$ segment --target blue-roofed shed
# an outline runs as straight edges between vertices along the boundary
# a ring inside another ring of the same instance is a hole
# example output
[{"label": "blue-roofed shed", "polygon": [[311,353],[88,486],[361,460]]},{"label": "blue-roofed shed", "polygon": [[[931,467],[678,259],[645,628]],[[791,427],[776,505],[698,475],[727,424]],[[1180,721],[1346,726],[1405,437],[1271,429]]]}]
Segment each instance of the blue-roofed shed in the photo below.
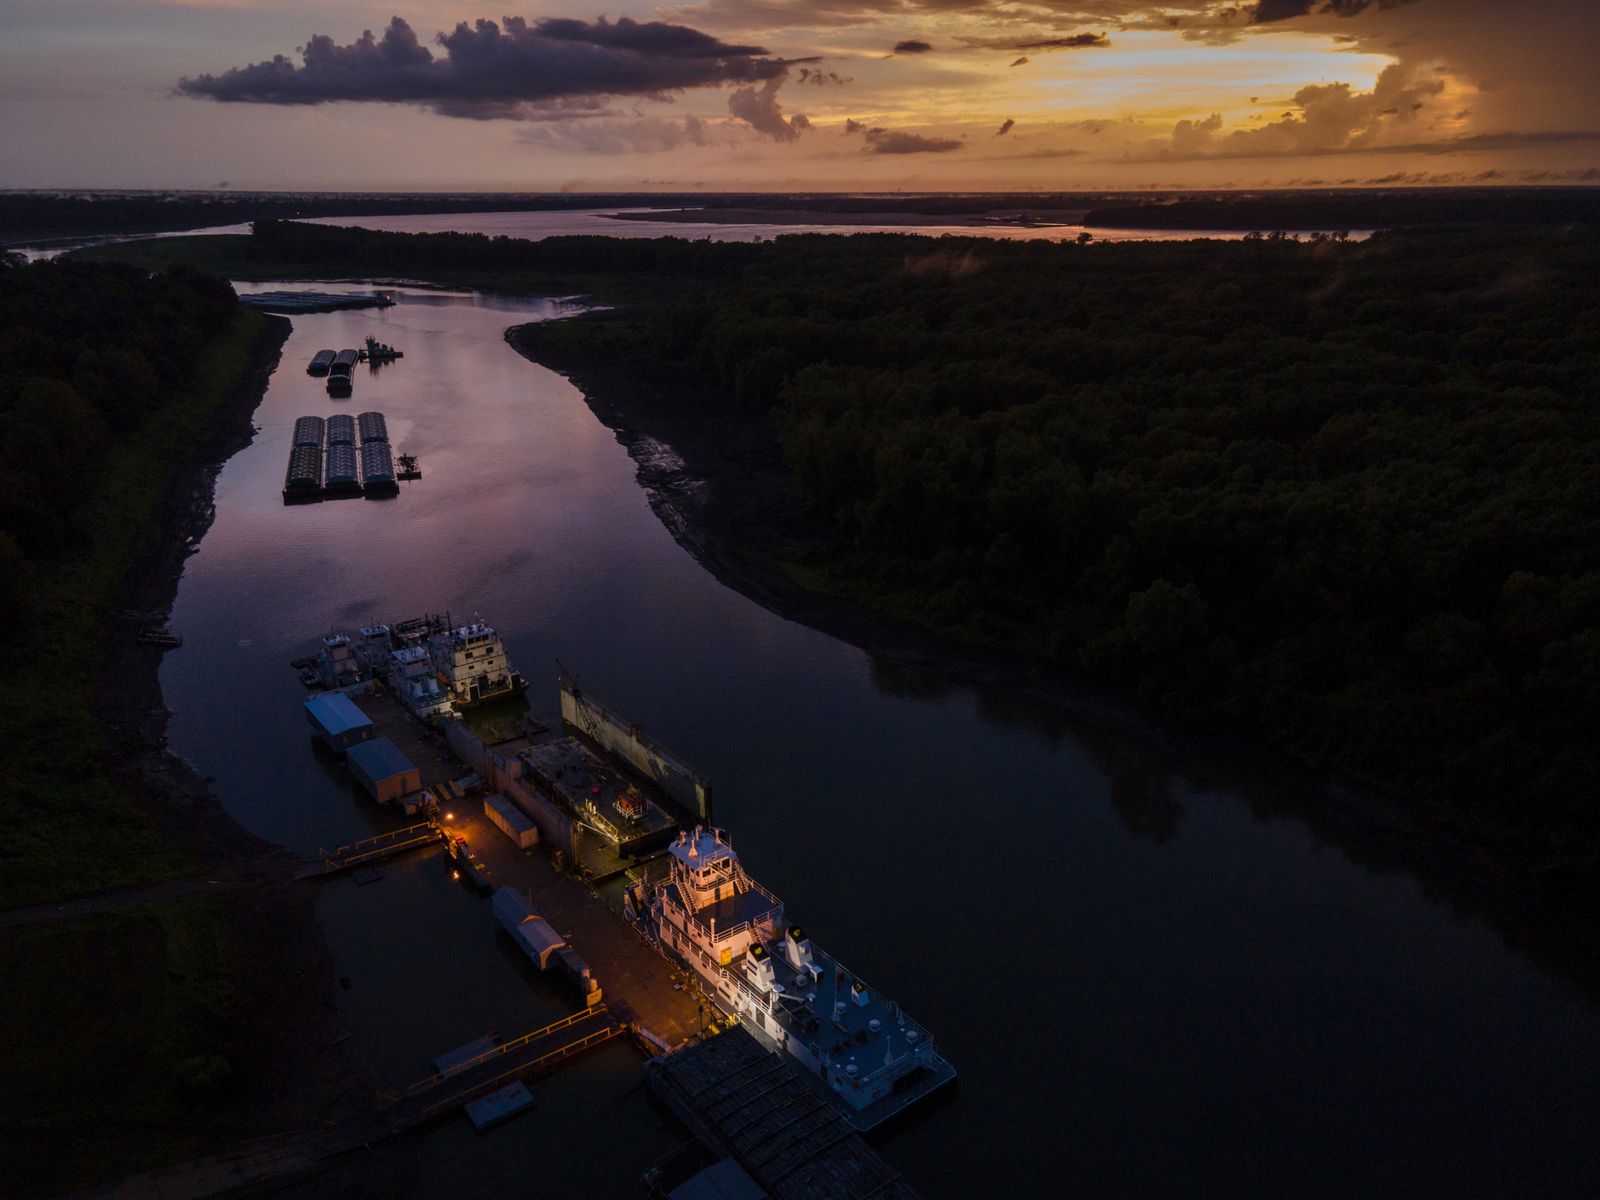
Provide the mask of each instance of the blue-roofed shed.
[{"label": "blue-roofed shed", "polygon": [[343,692],[329,692],[312,698],[304,703],[307,717],[315,735],[337,752],[345,752],[352,746],[373,737],[374,727],[370,718]]},{"label": "blue-roofed shed", "polygon": [[389,803],[421,790],[420,771],[389,738],[374,738],[351,746],[347,753],[347,761],[356,780],[381,803]]}]

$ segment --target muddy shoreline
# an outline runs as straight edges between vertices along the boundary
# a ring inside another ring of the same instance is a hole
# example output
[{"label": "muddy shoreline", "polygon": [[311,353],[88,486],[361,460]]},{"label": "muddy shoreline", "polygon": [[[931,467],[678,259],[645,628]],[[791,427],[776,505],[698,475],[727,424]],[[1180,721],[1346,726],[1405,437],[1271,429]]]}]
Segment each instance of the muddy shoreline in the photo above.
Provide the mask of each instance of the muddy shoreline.
[{"label": "muddy shoreline", "polygon": [[719,581],[786,619],[817,629],[868,652],[879,687],[913,695],[972,690],[984,711],[1052,733],[1083,724],[1132,739],[1184,764],[1184,773],[1199,781],[1226,780],[1243,772],[1280,792],[1260,819],[1299,818],[1352,861],[1381,874],[1404,871],[1459,912],[1482,919],[1508,944],[1561,976],[1600,1003],[1600,897],[1592,887],[1551,887],[1526,876],[1510,855],[1416,814],[1365,787],[1298,770],[1246,738],[1181,729],[1136,703],[1059,671],[1043,670],[1013,654],[953,642],[845,600],[807,591],[776,565],[777,559],[828,543],[829,534],[805,514],[783,463],[777,428],[767,416],[751,417],[631,375],[624,368],[542,340],[536,324],[509,328],[506,341],[523,356],[568,378],[633,459],[652,508],[680,544]]},{"label": "muddy shoreline", "polygon": [[164,648],[141,644],[136,637],[145,622],[114,614],[167,614],[174,602],[186,560],[215,519],[214,487],[222,467],[231,456],[251,443],[257,431],[251,422],[292,327],[287,318],[271,317],[252,351],[252,367],[219,406],[206,433],[174,474],[159,513],[158,547],[129,577],[106,633],[96,711],[106,738],[108,772],[131,793],[160,830],[195,862],[197,891],[214,895],[227,913],[241,967],[242,1010],[237,1014],[239,1092],[219,1104],[242,1138],[324,1123],[371,1102],[376,1080],[349,1049],[335,1002],[335,969],[315,916],[317,887],[294,878],[300,859],[244,830],[225,812],[205,777],[167,748],[168,717],[158,677]]}]

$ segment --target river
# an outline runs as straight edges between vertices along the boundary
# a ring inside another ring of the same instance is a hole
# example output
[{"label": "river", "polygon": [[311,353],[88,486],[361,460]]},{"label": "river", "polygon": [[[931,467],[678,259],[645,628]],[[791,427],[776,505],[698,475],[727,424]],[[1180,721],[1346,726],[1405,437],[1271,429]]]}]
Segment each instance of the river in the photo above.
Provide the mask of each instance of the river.
[{"label": "river", "polygon": [[[604,208],[596,209],[385,215],[309,218],[310,223],[407,233],[460,232],[531,239],[584,235],[626,238],[675,237],[721,241],[751,242],[794,233],[894,233],[933,236],[948,235],[1013,240],[1072,240],[1087,232],[1097,241],[1169,241],[1199,238],[1237,240],[1246,236],[1242,230],[1179,230],[1103,228],[1078,225],[975,225],[927,223],[910,225],[864,220],[859,223],[728,223],[685,220],[652,220],[618,219],[611,214],[657,212],[669,210]],[[57,256],[83,247],[167,237],[237,235],[249,233],[249,224],[236,224],[158,233],[63,237],[7,247],[29,261]],[[1354,241],[1371,237],[1372,230],[1353,230],[1348,234]]]},{"label": "river", "polygon": [[[247,828],[304,855],[392,823],[313,755],[291,660],[328,630],[442,609],[495,622],[542,712],[555,709],[555,662],[713,778],[720,819],[752,872],[822,944],[929,1026],[962,1075],[955,1093],[885,1140],[883,1150],[929,1200],[973,1195],[1438,1197],[1591,1194],[1600,1168],[1600,1010],[1407,874],[1361,866],[1291,815],[1298,798],[1246,773],[1179,758],[1111,732],[876,662],[865,652],[772,614],[711,578],[654,517],[628,455],[566,380],[521,358],[502,339],[508,325],[562,316],[558,301],[399,288],[394,308],[299,317],[255,420],[261,432],[219,475],[215,521],[185,569],[171,623],[186,639],[161,668],[173,748],[214,779],[223,805]],[[432,1056],[495,1029],[510,1034],[561,1011],[497,934],[488,907],[429,858],[388,867],[377,884],[327,883],[317,910],[341,978],[340,1005],[355,1046],[391,1084],[424,1075]],[[413,1193],[420,1200],[507,1195],[639,1196],[638,1175],[683,1136],[645,1096],[637,1052],[616,1043],[535,1086],[537,1109],[480,1138],[457,1120],[423,1137]],[[285,507],[279,496],[295,416],[381,409],[398,452],[417,454],[424,475],[394,499]],[[359,371],[352,400],[332,402],[303,366],[318,348],[355,345],[368,332],[406,352],[397,364]]]}]

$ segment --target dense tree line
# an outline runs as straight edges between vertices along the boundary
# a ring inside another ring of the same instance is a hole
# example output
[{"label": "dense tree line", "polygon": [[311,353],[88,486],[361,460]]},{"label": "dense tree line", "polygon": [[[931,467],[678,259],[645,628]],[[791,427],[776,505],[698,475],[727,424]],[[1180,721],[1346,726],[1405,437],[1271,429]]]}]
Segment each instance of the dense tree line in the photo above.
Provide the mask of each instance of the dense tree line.
[{"label": "dense tree line", "polygon": [[762,252],[735,286],[701,292],[657,313],[655,355],[708,379],[749,409],[777,408],[792,470],[808,503],[839,532],[844,550],[831,565],[839,584],[955,634],[1000,643],[1135,690],[1169,709],[1256,730],[1300,759],[1386,785],[1474,827],[1527,834],[1545,856],[1592,851],[1600,823],[1600,762],[1593,724],[1600,696],[1600,235],[1588,229],[1406,233],[1357,244],[1279,240],[1078,246],[869,238],[784,240]]},{"label": "dense tree line", "polygon": [[618,194],[392,194],[219,192],[99,193],[10,192],[0,195],[0,237],[13,244],[23,239],[188,229],[249,223],[257,220],[402,214],[556,210],[604,207],[700,204],[704,197]]},{"label": "dense tree line", "polygon": [[1600,187],[1548,187],[1526,188],[1483,187],[1479,188],[1348,189],[1240,194],[1180,195],[1094,205],[1084,218],[1083,224],[1113,228],[1201,230],[1246,230],[1389,229],[1407,226],[1545,224],[1600,220]]},{"label": "dense tree line", "polygon": [[221,192],[89,193],[14,192],[0,195],[0,240],[187,229],[311,217],[558,210],[635,207],[790,210],[868,215],[894,213],[951,216],[991,212],[1088,212],[1085,224],[1112,227],[1243,230],[1368,228],[1465,223],[1553,223],[1595,219],[1600,213],[1600,189],[1568,187],[1285,189],[1263,193],[1198,192],[1178,193],[1059,192],[864,195],[819,193],[383,194]]},{"label": "dense tree line", "polygon": [[787,460],[805,502],[834,533],[835,545],[817,563],[847,593],[957,636],[987,642],[1109,682],[1199,721],[1252,730],[1301,761],[1375,782],[1467,828],[1515,837],[1544,865],[1593,866],[1600,827],[1600,762],[1591,715],[1600,709],[1600,229],[1574,226],[1396,231],[1359,243],[1330,238],[1081,245],[888,235],[784,237],[761,245],[573,237],[526,243],[461,235],[410,237],[287,225],[257,227],[262,261],[292,257],[396,274],[479,267],[651,278],[625,318],[570,325],[562,338],[579,353],[587,335],[597,362],[635,355],[632,378],[662,380],[668,400],[778,418]]},{"label": "dense tree line", "polygon": [[288,221],[259,221],[253,224],[247,255],[265,266],[326,264],[391,276],[446,270],[456,272],[478,270],[613,274],[643,277],[694,276],[711,279],[732,279],[761,258],[760,247],[754,244],[697,242],[679,238],[615,238],[591,236],[560,236],[531,240],[471,233],[401,234]]},{"label": "dense tree line", "polygon": [[0,582],[0,612],[9,623],[25,613],[28,569],[80,543],[92,532],[85,528],[85,497],[93,490],[101,463],[117,438],[133,432],[189,375],[199,350],[231,322],[236,298],[228,284],[189,271],[154,277],[134,268],[61,262],[0,266]]}]

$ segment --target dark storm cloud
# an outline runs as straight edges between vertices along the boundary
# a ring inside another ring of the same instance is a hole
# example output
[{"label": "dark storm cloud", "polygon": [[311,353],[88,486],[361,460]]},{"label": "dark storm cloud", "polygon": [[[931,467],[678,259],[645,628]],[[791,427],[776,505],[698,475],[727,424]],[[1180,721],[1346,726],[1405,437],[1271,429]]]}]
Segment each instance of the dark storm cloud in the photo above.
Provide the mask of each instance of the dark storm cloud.
[{"label": "dark storm cloud", "polygon": [[[988,39],[967,37],[960,39],[967,47],[974,49],[992,49],[1019,52],[1048,52],[1058,50],[1109,47],[1111,43],[1107,33],[1084,33],[1041,38],[1018,39],[1014,38]],[[1010,65],[1015,66],[1027,61],[1024,56]]]},{"label": "dark storm cloud", "polygon": [[796,75],[796,82],[818,86],[831,85],[843,85],[852,82],[851,78],[842,76],[836,72],[818,68],[802,67]]},{"label": "dark storm cloud", "polygon": [[898,42],[893,47],[892,53],[896,55],[912,55],[926,53],[933,49],[932,45],[925,41],[912,39]]},{"label": "dark storm cloud", "polygon": [[1083,33],[1061,37],[998,44],[998,48],[1010,50],[1032,52],[1095,47],[1104,47],[1110,45],[1107,35],[1103,33]]},{"label": "dark storm cloud", "polygon": [[1265,23],[1309,15],[1315,13],[1342,16],[1354,16],[1370,8],[1387,9],[1398,7],[1414,0],[1259,0],[1254,12],[1254,21]]},{"label": "dark storm cloud", "polygon": [[446,115],[470,117],[517,117],[528,104],[607,95],[656,95],[691,87],[770,81],[784,74],[786,66],[758,46],[726,43],[690,27],[659,22],[551,19],[532,22],[509,16],[502,25],[484,19],[435,36],[442,58],[428,49],[404,20],[396,16],[378,39],[369,31],[346,46],[325,35],[313,36],[303,49],[301,66],[280,55],[271,60],[179,81],[179,93],[225,101],[289,105],[360,101],[425,104]]},{"label": "dark storm cloud", "polygon": [[872,128],[865,131],[866,148],[870,153],[899,155],[918,153],[940,153],[960,149],[964,144],[958,139],[941,138],[879,128]]}]

